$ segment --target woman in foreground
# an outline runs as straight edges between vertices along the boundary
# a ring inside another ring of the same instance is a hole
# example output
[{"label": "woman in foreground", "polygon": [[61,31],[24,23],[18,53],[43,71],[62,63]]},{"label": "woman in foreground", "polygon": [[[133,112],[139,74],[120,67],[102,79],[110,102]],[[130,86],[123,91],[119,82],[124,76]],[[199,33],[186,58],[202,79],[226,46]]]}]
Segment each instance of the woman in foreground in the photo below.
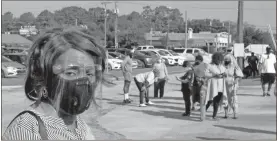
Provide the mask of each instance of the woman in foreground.
[{"label": "woman in foreground", "polygon": [[6,130],[2,138],[4,140],[93,140],[94,138],[90,129],[86,123],[79,116],[91,106],[97,106],[95,99],[95,91],[102,79],[102,75],[105,68],[105,50],[97,44],[94,38],[78,30],[57,30],[46,33],[36,40],[31,48],[27,77],[25,85],[25,93],[27,98],[35,102],[29,109],[19,114],[11,123]]}]

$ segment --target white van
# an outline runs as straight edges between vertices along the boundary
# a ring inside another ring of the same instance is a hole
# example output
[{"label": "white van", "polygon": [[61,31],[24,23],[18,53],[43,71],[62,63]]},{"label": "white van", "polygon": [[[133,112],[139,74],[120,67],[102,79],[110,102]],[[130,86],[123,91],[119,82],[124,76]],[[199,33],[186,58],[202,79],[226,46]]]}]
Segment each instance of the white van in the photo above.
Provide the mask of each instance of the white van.
[{"label": "white van", "polygon": [[150,49],[154,49],[154,46],[150,45],[142,45],[144,46],[139,46],[135,49],[138,50],[143,50]]}]

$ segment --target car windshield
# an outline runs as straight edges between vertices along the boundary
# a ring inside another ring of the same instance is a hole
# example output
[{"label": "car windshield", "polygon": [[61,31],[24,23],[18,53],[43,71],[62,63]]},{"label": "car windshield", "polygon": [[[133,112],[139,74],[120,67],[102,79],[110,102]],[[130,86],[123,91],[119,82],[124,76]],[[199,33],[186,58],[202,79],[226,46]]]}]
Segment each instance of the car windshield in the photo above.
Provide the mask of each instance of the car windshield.
[{"label": "car windshield", "polygon": [[174,56],[178,56],[179,55],[175,52],[171,50],[168,51]]},{"label": "car windshield", "polygon": [[158,51],[158,52],[161,56],[165,56],[170,55],[168,52],[161,50]]},{"label": "car windshield", "polygon": [[2,58],[2,62],[13,62],[11,60],[7,58],[2,56],[1,60]]}]

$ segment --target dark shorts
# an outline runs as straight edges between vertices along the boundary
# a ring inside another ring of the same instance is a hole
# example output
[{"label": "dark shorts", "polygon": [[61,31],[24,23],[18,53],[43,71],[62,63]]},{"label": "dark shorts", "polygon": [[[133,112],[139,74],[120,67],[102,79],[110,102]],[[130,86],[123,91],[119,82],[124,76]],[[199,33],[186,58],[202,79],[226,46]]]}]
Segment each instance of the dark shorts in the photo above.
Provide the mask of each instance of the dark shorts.
[{"label": "dark shorts", "polygon": [[276,78],[275,75],[275,73],[262,73],[261,76],[261,81],[263,84],[268,83],[274,83]]}]

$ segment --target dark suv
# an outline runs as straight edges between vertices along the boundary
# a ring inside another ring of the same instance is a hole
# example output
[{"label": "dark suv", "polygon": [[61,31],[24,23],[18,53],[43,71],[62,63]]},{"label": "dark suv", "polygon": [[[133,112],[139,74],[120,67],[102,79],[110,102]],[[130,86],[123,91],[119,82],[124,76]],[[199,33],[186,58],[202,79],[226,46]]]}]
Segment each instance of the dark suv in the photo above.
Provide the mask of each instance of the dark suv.
[{"label": "dark suv", "polygon": [[[154,61],[151,56],[144,54],[139,51],[135,51],[133,55],[133,58],[136,59],[141,60],[139,61],[143,62],[142,66],[141,67],[143,68],[148,67],[152,67],[154,63]],[[123,54],[125,54],[126,51],[130,51],[130,49],[123,48],[120,48],[116,49],[112,49],[114,50],[108,49],[109,52],[117,52]]]}]

